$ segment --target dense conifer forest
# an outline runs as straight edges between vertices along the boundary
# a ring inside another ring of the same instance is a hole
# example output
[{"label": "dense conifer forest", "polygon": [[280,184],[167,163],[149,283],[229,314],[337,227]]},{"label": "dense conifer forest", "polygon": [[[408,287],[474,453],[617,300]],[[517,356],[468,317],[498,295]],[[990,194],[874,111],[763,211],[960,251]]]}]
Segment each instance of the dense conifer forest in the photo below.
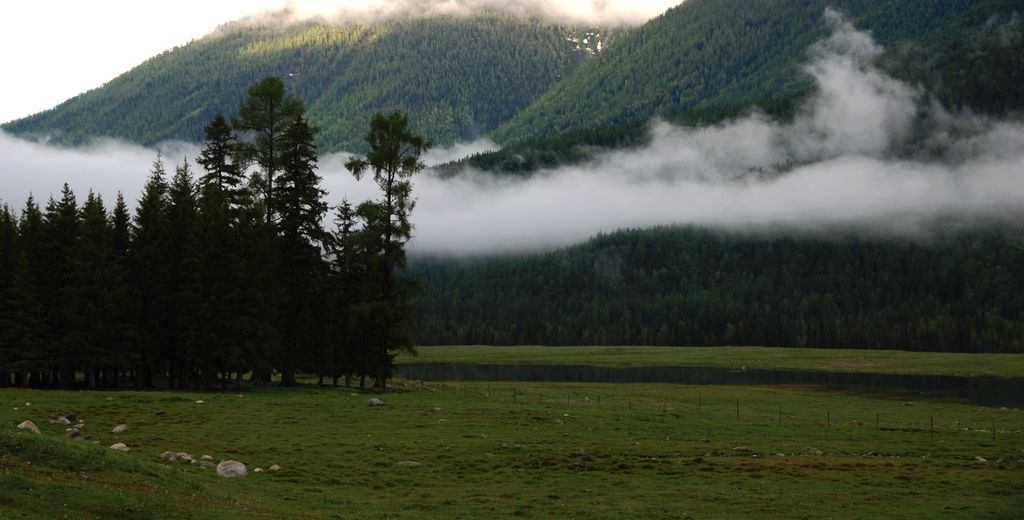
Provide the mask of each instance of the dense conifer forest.
[{"label": "dense conifer forest", "polygon": [[416,341],[425,344],[678,345],[740,345],[867,348],[975,352],[1024,352],[1024,231],[1015,225],[979,231],[950,232],[911,240],[863,236],[858,232],[831,234],[726,233],[696,228],[667,227],[604,234],[577,246],[542,254],[460,260],[417,258],[411,265],[412,274],[423,281],[424,290],[416,303]]},{"label": "dense conifer forest", "polygon": [[[20,211],[0,204],[0,385],[114,387],[118,386],[192,388],[242,386],[244,373],[265,382],[277,371],[283,385],[295,384],[296,371],[318,373],[321,382],[358,379],[361,387],[369,375],[380,388],[390,376],[393,354],[412,345],[408,334],[409,300],[417,284],[400,276],[410,232],[410,176],[424,167],[418,157],[430,144],[409,130],[409,117],[398,112],[374,115],[366,138],[369,155],[349,161],[353,174],[373,176],[381,190],[380,200],[325,202],[317,167],[316,129],[307,121],[302,101],[286,93],[282,80],[271,76],[252,85],[231,122],[219,113],[205,126],[205,147],[197,160],[203,170],[195,173],[187,160],[170,171],[158,155],[133,213],[120,193],[109,207],[100,194],[90,192],[81,198],[65,185],[59,196],[40,203],[30,196]],[[335,229],[326,229],[322,222],[333,212]]]},{"label": "dense conifer forest", "polygon": [[1019,3],[1011,0],[953,0],[938,2],[923,0],[820,0],[792,2],[769,0],[688,0],[642,26],[621,35],[599,56],[582,64],[571,76],[555,85],[491,135],[503,146],[577,129],[622,124],[657,116],[672,119],[694,110],[728,110],[794,94],[811,86],[811,78],[801,70],[812,44],[827,35],[830,28],[824,17],[827,8],[843,13],[858,29],[870,31],[874,39],[886,48],[882,69],[902,80],[927,86],[948,107],[968,106],[992,113],[1024,110],[1019,90],[1024,52]]},{"label": "dense conifer forest", "polygon": [[496,128],[591,56],[567,40],[582,34],[585,29],[495,13],[472,16],[399,19],[369,23],[283,22],[270,19],[244,20],[225,25],[210,35],[157,55],[98,88],[75,97],[50,110],[4,125],[6,131],[29,137],[42,135],[65,144],[81,144],[100,136],[116,137],[149,146],[167,140],[201,141],[205,124],[219,111],[227,113],[236,109],[248,84],[268,75],[275,75],[308,104],[307,118],[320,129],[315,139],[320,152],[365,151],[364,124],[375,111],[401,110],[410,114],[413,129],[440,144],[478,138]]}]

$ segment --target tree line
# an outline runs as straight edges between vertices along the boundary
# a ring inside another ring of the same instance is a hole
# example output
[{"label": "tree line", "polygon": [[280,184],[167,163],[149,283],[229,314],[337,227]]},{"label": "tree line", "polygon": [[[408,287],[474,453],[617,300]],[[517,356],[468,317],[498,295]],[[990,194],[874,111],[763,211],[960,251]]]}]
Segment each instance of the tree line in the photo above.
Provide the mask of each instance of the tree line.
[{"label": "tree line", "polygon": [[856,232],[821,235],[766,233],[725,233],[690,227],[665,227],[648,230],[630,230],[602,235],[580,245],[550,253],[470,260],[418,258],[409,267],[424,286],[423,294],[415,301],[417,341],[421,344],[676,345],[748,345],[798,347],[827,347],[974,352],[1024,352],[1024,229],[1009,225],[937,234],[925,240],[874,238]]},{"label": "tree line", "polygon": [[[374,114],[365,138],[369,154],[354,157],[345,165],[355,176],[372,175],[383,196],[354,205],[345,199],[332,209],[326,201],[317,170],[316,130],[306,119],[304,103],[286,92],[282,80],[270,76],[250,86],[233,119],[218,113],[205,127],[205,145],[197,161],[202,171],[194,172],[187,159],[168,172],[160,155],[155,160],[133,213],[120,192],[109,210],[101,195],[90,191],[82,203],[68,186],[41,206],[31,195],[20,213],[0,204],[0,385],[95,388],[120,386],[185,388],[240,387],[246,374],[254,381],[270,381],[275,371],[284,385],[296,384],[296,372],[309,371],[336,384],[356,378],[363,387],[370,376],[381,389],[390,376],[394,354],[412,346],[408,334],[409,301],[418,286],[404,275],[405,245],[411,235],[411,176],[424,167],[419,158],[430,144],[410,130],[407,114]],[[322,224],[332,211],[335,226],[330,230]]]}]

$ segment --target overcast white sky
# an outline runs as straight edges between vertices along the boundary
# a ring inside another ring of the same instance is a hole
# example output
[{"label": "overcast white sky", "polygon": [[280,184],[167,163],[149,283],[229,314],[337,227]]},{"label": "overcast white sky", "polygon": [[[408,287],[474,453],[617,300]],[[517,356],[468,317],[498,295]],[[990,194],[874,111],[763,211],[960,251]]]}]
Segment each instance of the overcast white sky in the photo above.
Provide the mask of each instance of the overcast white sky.
[{"label": "overcast white sky", "polygon": [[[342,8],[357,11],[395,11],[388,6],[420,6],[424,3],[406,0],[112,0],[5,0],[0,6],[0,70],[4,79],[0,84],[0,123],[12,120],[50,108],[69,98],[98,86],[159,52],[202,36],[222,23],[263,11],[291,6],[303,14],[333,13]],[[455,11],[470,5],[518,5],[543,9],[553,15],[575,15],[582,20],[606,21],[619,18],[631,24],[655,16],[682,0],[428,0],[439,11]]]}]

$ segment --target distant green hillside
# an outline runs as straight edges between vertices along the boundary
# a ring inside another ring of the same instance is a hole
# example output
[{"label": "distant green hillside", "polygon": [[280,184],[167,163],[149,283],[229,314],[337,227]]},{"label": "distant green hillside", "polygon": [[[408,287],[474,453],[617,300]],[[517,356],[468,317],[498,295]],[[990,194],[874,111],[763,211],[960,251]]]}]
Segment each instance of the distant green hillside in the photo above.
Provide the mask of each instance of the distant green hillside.
[{"label": "distant green hillside", "polygon": [[330,25],[315,23],[288,26],[233,23],[210,35],[154,57],[96,89],[76,97],[55,108],[5,125],[5,130],[22,135],[50,135],[65,143],[79,143],[103,134],[149,145],[168,139],[200,140],[203,127],[217,111],[234,113],[248,85],[269,74],[283,77],[291,91],[306,101],[311,121],[322,129],[318,141],[324,151],[358,149],[368,118],[374,111],[396,109],[410,111],[417,130],[440,143],[477,138],[495,129],[560,79],[569,75],[590,54],[572,42],[587,31],[491,13],[471,17],[412,19],[367,25]]},{"label": "distant green hillside", "polygon": [[712,109],[748,105],[759,100],[779,97],[808,88],[811,79],[799,70],[807,60],[807,48],[830,32],[823,15],[828,6],[847,14],[856,27],[869,30],[890,52],[884,61],[887,69],[903,78],[928,83],[948,105],[966,105],[996,111],[1024,108],[1024,96],[1019,95],[1022,59],[1021,44],[1020,2],[1005,0],[813,0],[798,1],[760,0],[689,0],[643,26],[621,35],[603,54],[581,66],[572,76],[556,85],[492,135],[499,143],[508,144],[574,129],[624,123],[657,115],[672,118],[693,109]]},{"label": "distant green hillside", "polygon": [[890,349],[975,352],[1024,352],[1024,228],[1014,225],[960,233],[950,232],[927,243],[870,238],[837,232],[825,237],[799,234],[727,233],[692,227],[670,227],[623,231],[598,236],[581,244],[548,253],[462,260],[417,258],[410,262],[410,273],[422,281],[424,289],[416,305],[416,342],[429,345],[472,344],[513,345],[739,345]]}]

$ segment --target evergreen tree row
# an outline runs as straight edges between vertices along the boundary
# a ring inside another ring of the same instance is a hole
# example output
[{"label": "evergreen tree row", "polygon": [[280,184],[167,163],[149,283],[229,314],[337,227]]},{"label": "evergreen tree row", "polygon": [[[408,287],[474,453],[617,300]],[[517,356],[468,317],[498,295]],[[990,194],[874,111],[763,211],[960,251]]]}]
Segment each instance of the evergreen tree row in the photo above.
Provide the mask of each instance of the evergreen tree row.
[{"label": "evergreen tree row", "polygon": [[349,161],[354,174],[373,173],[384,196],[355,206],[344,200],[336,209],[337,230],[322,226],[329,210],[317,168],[316,130],[306,120],[303,102],[285,93],[283,81],[271,76],[251,86],[234,120],[219,114],[205,127],[206,145],[197,161],[203,170],[196,175],[185,160],[170,175],[158,156],[132,215],[120,193],[109,211],[100,195],[90,192],[82,204],[67,185],[41,209],[31,195],[20,213],[0,205],[0,385],[115,387],[119,386],[188,388],[242,385],[245,374],[258,381],[269,381],[276,371],[283,385],[295,384],[297,371],[309,371],[337,383],[358,376],[361,387],[371,375],[377,387],[385,387],[395,352],[411,345],[405,329],[415,282],[402,278],[412,205],[409,177],[423,167],[418,157],[429,144],[408,130],[408,116],[374,114],[366,139],[371,153]]}]

